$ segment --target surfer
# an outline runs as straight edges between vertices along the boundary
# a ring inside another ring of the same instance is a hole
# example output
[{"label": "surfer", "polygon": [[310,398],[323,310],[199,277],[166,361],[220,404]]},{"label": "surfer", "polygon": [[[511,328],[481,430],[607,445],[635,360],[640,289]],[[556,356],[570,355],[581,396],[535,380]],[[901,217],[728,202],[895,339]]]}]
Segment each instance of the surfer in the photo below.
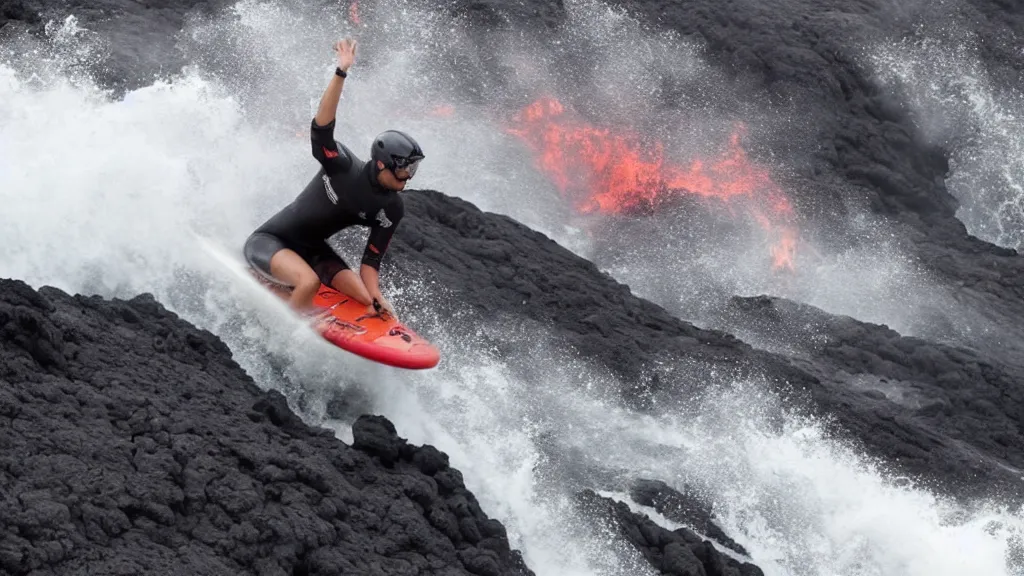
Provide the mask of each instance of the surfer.
[{"label": "surfer", "polygon": [[[270,280],[293,288],[288,302],[296,311],[308,312],[322,282],[379,312],[385,310],[394,317],[394,310],[379,290],[379,268],[391,239],[404,214],[404,204],[398,193],[415,174],[424,154],[417,142],[405,133],[391,129],[380,134],[372,141],[369,162],[362,161],[348,147],[334,140],[335,117],[343,86],[355,58],[356,42],[349,38],[336,43],[337,65],[311,124],[312,155],[319,161],[320,169],[297,198],[255,230],[244,244],[245,258],[253,268]],[[358,275],[347,264],[327,243],[327,239],[342,229],[356,225],[370,227]]]}]

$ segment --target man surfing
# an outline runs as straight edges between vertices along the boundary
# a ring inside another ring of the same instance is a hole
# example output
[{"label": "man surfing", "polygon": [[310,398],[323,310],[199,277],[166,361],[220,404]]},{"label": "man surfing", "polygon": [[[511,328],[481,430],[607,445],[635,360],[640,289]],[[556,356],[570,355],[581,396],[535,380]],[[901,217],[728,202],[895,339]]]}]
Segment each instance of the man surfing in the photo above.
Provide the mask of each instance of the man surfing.
[{"label": "man surfing", "polygon": [[[349,38],[336,43],[337,65],[311,124],[312,154],[320,164],[320,169],[296,199],[256,229],[246,241],[243,250],[246,260],[259,273],[271,281],[292,288],[288,303],[299,313],[310,313],[313,308],[312,302],[322,283],[379,312],[384,311],[395,317],[392,307],[379,290],[379,268],[390,241],[404,214],[404,204],[398,193],[415,174],[424,154],[417,142],[403,132],[392,130],[381,133],[372,142],[369,162],[363,162],[347,147],[334,140],[335,115],[345,80],[355,58],[356,42]],[[327,239],[342,229],[356,225],[370,227],[358,275],[346,263],[327,243]]]}]

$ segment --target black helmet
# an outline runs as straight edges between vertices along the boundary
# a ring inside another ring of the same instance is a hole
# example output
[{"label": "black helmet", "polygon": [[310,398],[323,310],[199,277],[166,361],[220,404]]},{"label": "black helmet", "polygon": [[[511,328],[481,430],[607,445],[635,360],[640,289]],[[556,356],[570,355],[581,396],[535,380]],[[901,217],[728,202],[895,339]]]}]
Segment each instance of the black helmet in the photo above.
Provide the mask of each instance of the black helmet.
[{"label": "black helmet", "polygon": [[410,179],[415,173],[420,161],[425,157],[418,143],[412,138],[403,132],[395,130],[389,130],[378,135],[374,140],[371,150],[371,157],[373,161],[381,161],[387,169],[394,170],[398,168],[405,168],[409,173]]}]

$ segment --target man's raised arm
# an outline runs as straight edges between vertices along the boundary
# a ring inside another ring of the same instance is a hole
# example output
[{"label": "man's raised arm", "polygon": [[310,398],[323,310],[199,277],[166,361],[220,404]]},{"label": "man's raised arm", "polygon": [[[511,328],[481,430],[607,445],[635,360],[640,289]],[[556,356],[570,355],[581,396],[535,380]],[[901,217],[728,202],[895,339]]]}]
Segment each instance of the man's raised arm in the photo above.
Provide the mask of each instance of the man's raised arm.
[{"label": "man's raised arm", "polygon": [[331,174],[346,171],[352,166],[352,159],[340,151],[334,138],[334,131],[336,111],[344,84],[344,76],[354,61],[355,41],[348,39],[335,43],[334,48],[337,53],[337,70],[332,77],[321,99],[319,107],[311,126],[311,138],[312,154],[322,165],[326,173]]},{"label": "man's raised arm", "polygon": [[344,84],[344,78],[354,61],[356,46],[356,41],[352,39],[346,39],[336,43],[334,48],[337,53],[337,68],[341,73],[336,72],[332,77],[322,96],[318,110],[315,116],[315,121],[318,126],[324,127],[334,121],[338,104]]}]

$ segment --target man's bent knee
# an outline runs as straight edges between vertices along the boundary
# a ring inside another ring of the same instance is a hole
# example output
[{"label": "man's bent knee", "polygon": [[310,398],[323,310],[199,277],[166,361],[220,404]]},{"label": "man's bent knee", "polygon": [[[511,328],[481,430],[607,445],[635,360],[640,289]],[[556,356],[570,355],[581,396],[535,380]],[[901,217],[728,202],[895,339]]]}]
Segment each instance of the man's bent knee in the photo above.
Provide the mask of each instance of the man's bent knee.
[{"label": "man's bent knee", "polygon": [[257,232],[248,237],[243,248],[244,257],[251,267],[267,280],[280,284],[291,284],[283,278],[276,276],[272,269],[272,261],[275,255],[286,249],[284,243],[277,237],[267,233]]},{"label": "man's bent knee", "polygon": [[345,269],[337,272],[333,277],[330,284],[332,288],[355,299],[361,303],[368,306],[372,303],[372,299],[359,276],[353,271],[349,269]]},{"label": "man's bent knee", "polygon": [[272,275],[300,290],[316,289],[320,283],[318,276],[304,259],[297,253],[290,249],[285,248],[276,252],[270,260],[270,270]]}]

